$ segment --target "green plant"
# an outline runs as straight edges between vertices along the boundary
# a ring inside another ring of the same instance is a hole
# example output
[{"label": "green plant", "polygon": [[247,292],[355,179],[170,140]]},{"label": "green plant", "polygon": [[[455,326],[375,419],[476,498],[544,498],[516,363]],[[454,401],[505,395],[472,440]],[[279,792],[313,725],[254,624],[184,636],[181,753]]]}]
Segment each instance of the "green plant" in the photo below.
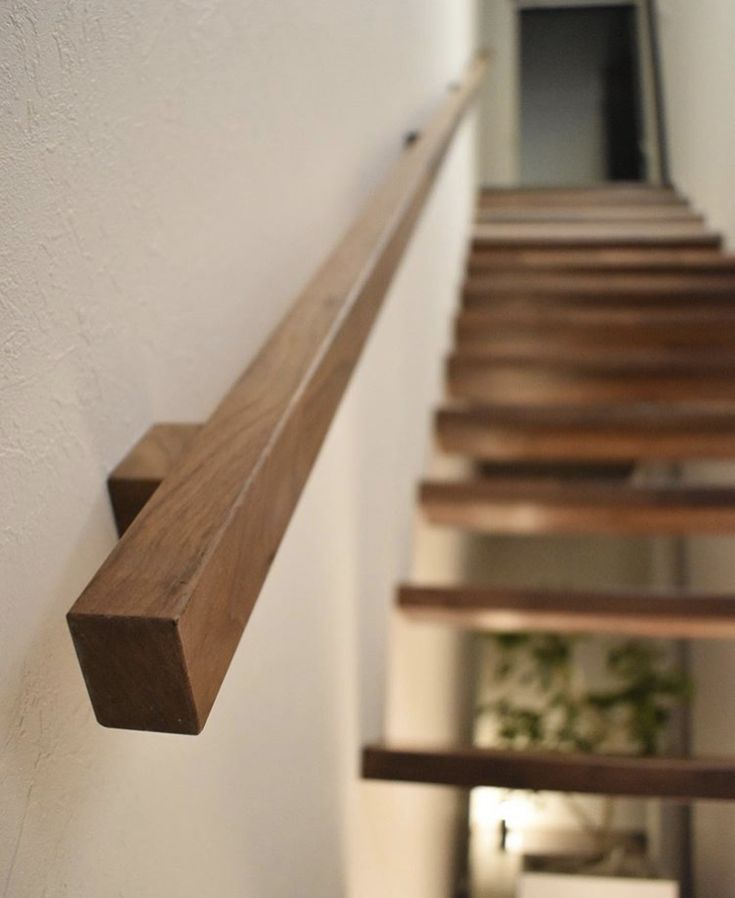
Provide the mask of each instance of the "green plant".
[{"label": "green plant", "polygon": [[[521,750],[538,748],[587,753],[621,753],[653,755],[659,752],[673,711],[691,696],[691,684],[672,662],[663,645],[647,640],[631,639],[612,641],[555,634],[509,633],[488,636],[490,676],[476,714],[490,727],[491,743]],[[612,798],[604,801],[601,821],[594,820],[583,805],[567,795],[567,805],[600,848],[597,867],[608,872],[625,867],[627,846],[613,835],[615,804]],[[593,658],[602,663],[601,685],[589,686],[584,671]],[[580,663],[579,654],[587,652],[587,665]]]},{"label": "green plant", "polygon": [[489,636],[493,660],[488,694],[478,708],[478,715],[489,715],[494,725],[494,741],[498,744],[518,748],[538,747],[587,753],[624,752],[645,755],[656,754],[675,705],[682,703],[691,693],[690,683],[667,658],[664,648],[655,642],[633,639],[605,644],[603,648],[606,681],[603,688],[589,688],[576,655],[577,649],[591,639],[554,634],[515,633]]}]

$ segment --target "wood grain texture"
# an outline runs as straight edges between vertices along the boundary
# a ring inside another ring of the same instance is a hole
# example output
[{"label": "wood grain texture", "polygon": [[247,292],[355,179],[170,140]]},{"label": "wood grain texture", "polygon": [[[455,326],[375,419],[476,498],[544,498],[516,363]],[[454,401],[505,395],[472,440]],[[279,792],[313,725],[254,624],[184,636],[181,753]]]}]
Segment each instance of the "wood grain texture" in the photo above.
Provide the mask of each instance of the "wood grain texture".
[{"label": "wood grain texture", "polygon": [[547,405],[648,402],[735,401],[735,373],[729,365],[722,367],[714,359],[712,364],[690,367],[683,363],[658,366],[653,362],[634,367],[605,360],[600,361],[544,363],[526,361],[497,361],[484,357],[457,355],[448,360],[447,379],[450,394],[458,399],[486,402]]},{"label": "wood grain texture", "polygon": [[405,150],[351,229],[295,302],[292,309],[189,446],[70,611],[69,625],[98,721],[107,726],[197,734],[204,725],[282,537],[458,123],[480,84],[486,61],[477,60],[415,141]]},{"label": "wood grain texture", "polygon": [[420,484],[419,499],[424,516],[432,523],[477,532],[527,535],[560,533],[579,534],[660,535],[693,533],[722,534],[735,533],[735,487],[649,487],[582,480],[539,478],[480,478],[464,481],[427,481]]},{"label": "wood grain texture", "polygon": [[475,344],[532,347],[540,341],[550,346],[581,348],[589,352],[601,347],[612,349],[663,347],[687,349],[728,348],[735,346],[735,315],[732,311],[691,308],[632,309],[628,307],[594,307],[558,308],[551,304],[537,304],[533,307],[496,309],[490,308],[463,310],[456,319],[456,340],[459,347]]},{"label": "wood grain texture", "polygon": [[478,193],[478,206],[485,207],[513,205],[523,207],[543,206],[564,204],[576,207],[621,204],[660,204],[664,203],[686,205],[686,200],[671,187],[659,186],[636,183],[613,184],[585,187],[504,187],[483,188]]},{"label": "wood grain texture", "polygon": [[461,358],[483,358],[493,361],[580,365],[601,368],[619,369],[656,368],[672,368],[676,370],[691,370],[713,368],[725,371],[735,371],[735,346],[653,346],[605,344],[599,346],[565,345],[553,340],[547,341],[530,338],[516,341],[502,339],[500,335],[488,335],[488,340],[481,334],[459,340],[455,355]]},{"label": "wood grain texture", "polygon": [[561,222],[602,222],[606,223],[619,222],[632,223],[652,221],[677,221],[702,222],[704,218],[685,204],[667,203],[642,203],[593,204],[582,206],[571,204],[540,204],[528,205],[512,204],[504,205],[498,202],[491,204],[480,204],[476,213],[476,220],[480,222],[548,222],[553,224]]},{"label": "wood grain texture", "polygon": [[735,800],[735,759],[619,756],[570,754],[550,752],[526,752],[465,747],[420,747],[369,745],[363,751],[362,774],[365,779],[421,783],[470,788],[481,786],[493,786],[502,788],[640,797],[654,797],[685,801],[717,799]]},{"label": "wood grain texture", "polygon": [[440,448],[444,451],[479,460],[514,464],[532,462],[629,462],[735,458],[735,404],[730,408],[712,408],[697,406],[562,406],[555,408],[536,408],[505,406],[472,406],[439,409],[436,418],[436,432]]},{"label": "wood grain texture", "polygon": [[650,225],[640,224],[635,227],[592,223],[556,225],[552,228],[547,224],[480,224],[475,227],[472,246],[472,250],[501,249],[541,249],[545,248],[564,249],[596,248],[607,249],[627,248],[638,249],[652,247],[669,249],[716,248],[721,246],[721,236],[696,225],[673,223]]},{"label": "wood grain texture", "polygon": [[675,273],[735,271],[735,256],[722,253],[715,249],[706,247],[672,250],[653,247],[604,249],[589,247],[582,250],[573,247],[568,249],[541,248],[535,249],[513,248],[486,248],[471,250],[468,259],[468,272],[474,273],[503,271],[509,273],[588,272],[656,272]]},{"label": "wood grain texture", "polygon": [[695,304],[712,299],[735,301],[735,272],[715,275],[687,274],[676,275],[638,274],[567,274],[517,275],[487,274],[469,277],[465,283],[463,293],[465,299],[499,300],[512,298],[537,299],[549,302],[559,299],[576,299],[580,301],[598,302],[602,300],[638,303],[649,301],[687,302]]},{"label": "wood grain texture", "polygon": [[412,620],[470,630],[497,632],[552,632],[566,634],[597,634],[667,639],[735,639],[735,595],[659,594],[640,592],[546,589],[523,589],[504,587],[403,585],[399,590],[397,602],[401,611]]},{"label": "wood grain texture", "polygon": [[181,456],[201,427],[195,424],[157,424],[152,427],[135,445],[113,471],[108,479],[108,488],[118,533],[122,536]]}]

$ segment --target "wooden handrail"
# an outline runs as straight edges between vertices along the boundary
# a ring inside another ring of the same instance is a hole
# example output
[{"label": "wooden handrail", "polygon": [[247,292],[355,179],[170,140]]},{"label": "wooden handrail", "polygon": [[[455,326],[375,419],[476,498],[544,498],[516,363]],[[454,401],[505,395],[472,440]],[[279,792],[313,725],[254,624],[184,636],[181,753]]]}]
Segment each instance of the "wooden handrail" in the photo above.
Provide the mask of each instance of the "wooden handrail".
[{"label": "wooden handrail", "polygon": [[455,131],[482,78],[487,59],[478,56],[416,140],[412,140],[344,238],[322,266],[249,367],[220,403],[69,612],[69,625],[97,718],[105,726],[184,733],[201,732],[293,511]]}]

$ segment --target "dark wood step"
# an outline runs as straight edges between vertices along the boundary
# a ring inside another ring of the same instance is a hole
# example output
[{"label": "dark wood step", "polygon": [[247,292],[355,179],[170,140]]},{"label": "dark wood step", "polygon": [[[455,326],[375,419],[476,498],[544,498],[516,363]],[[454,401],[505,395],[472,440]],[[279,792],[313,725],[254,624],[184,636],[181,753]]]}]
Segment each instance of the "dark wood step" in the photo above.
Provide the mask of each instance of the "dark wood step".
[{"label": "dark wood step", "polygon": [[456,356],[483,358],[496,362],[583,365],[614,369],[632,369],[649,367],[662,368],[669,367],[682,370],[712,368],[735,371],[735,345],[729,347],[687,346],[649,346],[605,345],[588,347],[580,345],[573,348],[550,341],[529,338],[525,341],[518,341],[518,345],[493,335],[484,340],[482,335],[474,335],[473,339],[462,339],[456,349]]},{"label": "dark wood step", "polygon": [[697,246],[719,247],[721,242],[720,236],[706,230],[702,225],[676,222],[658,223],[639,223],[635,225],[582,223],[578,224],[519,223],[515,224],[480,224],[475,226],[473,234],[473,248],[488,247],[519,247],[530,248],[539,247],[572,248],[579,249],[587,247],[643,247],[650,246],[671,248]]},{"label": "dark wood step", "polygon": [[502,187],[481,189],[478,193],[478,206],[483,208],[495,205],[507,206],[512,205],[522,206],[566,205],[577,206],[608,204],[685,204],[686,200],[672,188],[637,184],[621,184],[619,185],[603,185],[592,187]]},{"label": "dark wood step", "polygon": [[538,791],[552,791],[637,797],[654,797],[685,801],[717,799],[735,800],[735,758],[684,758],[570,754],[555,752],[527,752],[469,747],[418,747],[371,745],[363,750],[362,774],[365,779],[421,783],[470,788],[485,786]]},{"label": "dark wood step", "polygon": [[598,274],[572,273],[532,275],[485,274],[467,278],[464,287],[464,297],[505,298],[516,296],[551,300],[558,297],[575,297],[592,300],[605,297],[627,298],[634,300],[676,298],[682,297],[694,302],[702,298],[735,298],[735,271],[716,274],[652,274],[608,273]]},{"label": "dark wood step", "polygon": [[479,478],[465,481],[429,481],[421,484],[419,494],[422,510],[430,523],[487,533],[526,534],[622,534],[639,535],[700,533],[725,534],[735,533],[735,487],[691,486],[647,487],[628,484],[543,478]]},{"label": "dark wood step", "polygon": [[553,224],[564,222],[575,222],[632,223],[656,221],[674,221],[703,222],[703,217],[685,204],[669,203],[621,203],[614,204],[594,204],[582,205],[545,203],[529,205],[492,203],[479,205],[476,212],[476,221],[485,223],[547,222]]},{"label": "dark wood step", "polygon": [[715,364],[701,367],[641,365],[636,368],[605,362],[601,364],[572,362],[566,363],[505,362],[469,355],[458,355],[449,359],[447,367],[448,388],[454,398],[478,402],[538,405],[662,402],[721,401],[735,402],[735,371]]},{"label": "dark wood step", "polygon": [[668,639],[735,639],[735,595],[723,596],[685,594],[657,594],[641,592],[610,592],[551,589],[522,589],[506,587],[442,586],[403,585],[398,592],[398,608],[413,620],[471,630],[498,632],[515,632],[524,631],[627,636]]},{"label": "dark wood step", "polygon": [[468,258],[468,268],[469,272],[501,271],[517,273],[568,272],[665,272],[669,273],[735,271],[735,255],[726,255],[715,249],[705,247],[673,250],[652,247],[640,248],[597,249],[589,247],[582,250],[544,248],[536,249],[477,249],[471,252]]},{"label": "dark wood step", "polygon": [[735,403],[731,408],[673,407],[647,405],[537,408],[502,406],[473,406],[440,409],[436,417],[436,431],[441,450],[477,460],[505,463],[554,462],[581,463],[602,462],[677,461],[700,459],[735,459]]},{"label": "dark wood step", "polygon": [[577,292],[573,290],[565,292],[483,290],[468,286],[463,290],[462,308],[468,311],[479,312],[487,311],[507,315],[542,313],[548,309],[553,309],[561,313],[573,313],[590,309],[652,312],[662,312],[682,310],[708,314],[713,317],[735,311],[735,290],[729,287],[725,290],[699,293],[683,291],[668,292],[654,289],[646,291],[601,291],[597,293]]},{"label": "dark wood step", "polygon": [[732,310],[719,310],[714,313],[708,308],[662,308],[632,309],[628,307],[593,307],[560,308],[546,304],[531,308],[464,310],[457,317],[455,332],[458,346],[477,344],[533,347],[540,341],[552,346],[587,349],[637,347],[724,348],[735,346],[735,315]]},{"label": "dark wood step", "polygon": [[719,348],[710,352],[703,348],[696,350],[659,350],[648,352],[639,348],[634,348],[626,352],[620,351],[607,357],[602,357],[594,352],[571,354],[551,362],[539,361],[533,353],[506,354],[500,359],[492,353],[485,353],[476,349],[457,350],[449,359],[450,364],[486,366],[491,368],[509,366],[531,369],[537,367],[583,375],[601,372],[607,375],[634,375],[680,373],[692,373],[704,376],[725,373],[735,376],[735,366],[733,362],[733,352]]}]

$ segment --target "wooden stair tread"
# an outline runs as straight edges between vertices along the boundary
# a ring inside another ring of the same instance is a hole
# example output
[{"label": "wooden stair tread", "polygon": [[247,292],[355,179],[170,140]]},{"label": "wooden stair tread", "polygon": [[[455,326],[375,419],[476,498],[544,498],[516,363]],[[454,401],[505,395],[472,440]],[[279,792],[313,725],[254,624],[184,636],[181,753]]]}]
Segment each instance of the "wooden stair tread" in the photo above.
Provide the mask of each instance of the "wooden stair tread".
[{"label": "wooden stair tread", "polygon": [[712,296],[735,298],[735,271],[716,274],[632,274],[628,273],[584,274],[573,273],[513,276],[493,274],[469,276],[464,285],[464,296],[502,297],[515,295],[548,298],[556,296],[576,296],[594,298],[603,296],[638,297],[654,296],[659,297],[685,296],[694,299]]},{"label": "wooden stair tread", "polygon": [[583,304],[573,309],[560,308],[552,304],[536,304],[523,307],[495,309],[490,303],[479,308],[461,309],[460,314],[468,326],[492,328],[503,322],[516,325],[548,324],[553,323],[568,325],[576,323],[609,325],[622,324],[637,327],[649,325],[663,327],[674,324],[693,326],[704,324],[728,327],[735,323],[735,307],[713,308],[707,304],[656,308],[639,308],[607,306],[597,307],[593,304]]},{"label": "wooden stair tread", "polygon": [[443,408],[436,413],[436,431],[441,450],[480,460],[499,462],[568,462],[712,459],[735,458],[735,405],[729,409],[719,409],[655,406],[599,406],[511,407],[498,405]]},{"label": "wooden stair tread", "polygon": [[471,747],[426,747],[370,745],[363,750],[362,774],[365,779],[421,783],[471,788],[481,786],[637,797],[655,797],[679,800],[735,799],[735,758],[708,758],[651,757],[508,750]]},{"label": "wooden stair tread", "polygon": [[522,362],[553,366],[578,364],[584,366],[613,369],[661,369],[665,368],[686,370],[703,369],[729,370],[735,372],[735,347],[681,346],[633,346],[619,345],[586,347],[580,344],[574,351],[551,342],[537,341],[515,347],[496,338],[491,338],[485,343],[479,334],[477,340],[460,340],[454,354],[460,358],[486,359],[491,362],[517,363]]},{"label": "wooden stair tread", "polygon": [[448,359],[450,368],[462,366],[493,369],[518,368],[525,370],[537,370],[550,373],[567,372],[580,375],[601,373],[627,377],[665,375],[672,373],[690,373],[701,376],[726,373],[735,379],[735,367],[732,353],[718,349],[709,353],[704,350],[672,352],[662,354],[639,351],[621,352],[609,357],[601,357],[594,353],[575,355],[570,354],[565,357],[551,360],[542,360],[529,353],[507,354],[506,358],[498,358],[490,354],[469,348],[456,350]]},{"label": "wooden stair tread", "polygon": [[593,230],[591,225],[578,228],[556,229],[552,232],[545,225],[535,229],[535,233],[529,228],[522,230],[517,226],[480,226],[474,230],[473,247],[505,249],[522,248],[528,249],[557,248],[579,249],[585,247],[597,247],[609,249],[622,248],[665,247],[671,249],[697,247],[718,247],[722,244],[720,235],[706,231],[670,228],[669,232],[639,229],[613,229],[609,227]]},{"label": "wooden stair tread", "polygon": [[547,222],[553,224],[561,222],[620,222],[633,223],[653,221],[679,221],[702,222],[704,217],[685,204],[667,203],[644,203],[591,204],[584,206],[569,204],[536,204],[524,205],[516,203],[503,204],[499,203],[479,204],[476,213],[476,220],[485,223]]},{"label": "wooden stair tread", "polygon": [[592,187],[504,187],[481,189],[478,193],[478,206],[485,207],[496,205],[517,205],[521,206],[554,205],[562,204],[576,206],[623,203],[624,204],[657,204],[668,203],[676,205],[686,204],[686,200],[672,188],[648,185],[628,184],[626,185],[603,185]]},{"label": "wooden stair tread", "polygon": [[471,250],[468,259],[468,270],[473,271],[501,271],[517,273],[558,272],[682,272],[700,271],[705,273],[721,271],[735,272],[735,256],[722,253],[715,249],[704,247],[675,250],[663,249],[649,246],[644,248],[628,248],[604,249],[589,247],[582,250],[545,248],[533,249],[502,249],[482,248]]},{"label": "wooden stair tread", "polygon": [[606,348],[645,347],[655,346],[688,348],[731,347],[735,344],[735,317],[728,309],[715,314],[708,308],[696,309],[689,308],[631,309],[627,307],[595,307],[555,308],[552,304],[532,308],[498,309],[486,308],[461,311],[456,320],[456,339],[459,346],[471,344],[533,346],[540,341],[548,345],[582,347],[589,351],[601,346]]},{"label": "wooden stair tread", "polygon": [[631,334],[631,328],[612,326],[606,340],[603,328],[550,326],[546,331],[543,327],[503,326],[496,331],[461,330],[456,339],[457,351],[468,350],[502,358],[514,355],[531,355],[542,361],[564,358],[571,354],[583,357],[598,352],[601,358],[614,358],[630,354],[646,352],[679,355],[706,352],[711,345],[713,353],[731,353],[735,345],[735,335],[728,333],[711,340],[706,328],[699,329],[688,340],[685,328],[676,327],[659,330],[650,329]]},{"label": "wooden stair tread", "polygon": [[704,223],[696,221],[583,222],[529,222],[476,222],[473,230],[475,239],[482,242],[496,240],[507,242],[535,240],[563,240],[570,241],[579,240],[581,245],[608,240],[638,240],[646,242],[652,239],[669,237],[680,238],[699,238],[712,235]]},{"label": "wooden stair tread", "polygon": [[425,481],[420,485],[419,497],[422,510],[429,521],[436,524],[489,533],[525,534],[564,533],[630,534],[735,533],[735,487],[691,486],[652,487],[594,481],[575,481],[540,477],[536,478],[480,478],[463,481]]},{"label": "wooden stair tread", "polygon": [[547,589],[526,589],[502,587],[403,585],[398,592],[398,608],[413,620],[468,629],[501,632],[529,631],[637,636],[667,639],[735,639],[735,596],[679,594],[657,594],[644,592]]},{"label": "wooden stair tread", "polygon": [[541,363],[493,361],[488,359],[457,356],[450,358],[447,367],[447,381],[450,394],[457,399],[494,403],[505,402],[539,404],[674,402],[689,402],[697,400],[712,402],[735,400],[735,373],[729,368],[699,368],[640,366],[636,368],[574,363]]}]

